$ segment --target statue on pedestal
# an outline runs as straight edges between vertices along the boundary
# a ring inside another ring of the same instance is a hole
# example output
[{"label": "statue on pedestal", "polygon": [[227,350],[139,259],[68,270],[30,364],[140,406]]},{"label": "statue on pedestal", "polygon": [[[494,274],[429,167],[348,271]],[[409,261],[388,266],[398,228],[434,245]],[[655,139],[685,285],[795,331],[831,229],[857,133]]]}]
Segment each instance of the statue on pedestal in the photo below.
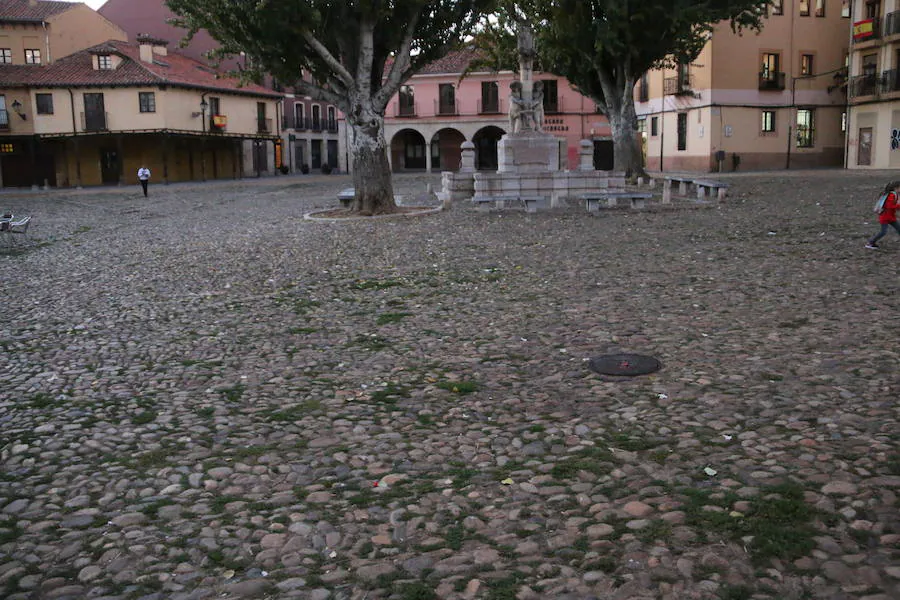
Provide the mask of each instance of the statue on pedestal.
[{"label": "statue on pedestal", "polygon": [[530,27],[523,23],[518,23],[518,46],[520,69],[520,81],[515,81],[510,84],[509,119],[510,133],[519,133],[525,131],[542,131],[544,118],[543,99],[543,82],[532,82],[533,62],[536,56],[533,33]]}]

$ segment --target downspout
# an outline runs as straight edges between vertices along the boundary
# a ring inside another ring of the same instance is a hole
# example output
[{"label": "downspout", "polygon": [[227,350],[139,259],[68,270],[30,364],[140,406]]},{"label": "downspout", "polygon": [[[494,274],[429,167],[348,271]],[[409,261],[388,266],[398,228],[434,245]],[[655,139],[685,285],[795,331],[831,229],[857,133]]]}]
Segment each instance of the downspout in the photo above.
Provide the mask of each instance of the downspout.
[{"label": "downspout", "polygon": [[[853,29],[851,26],[848,41],[848,46],[846,72],[845,106],[846,116],[844,136],[844,168],[849,169],[849,157],[851,129],[850,125],[851,121],[851,109],[850,80],[851,66],[853,62],[853,48],[854,42],[853,33]],[[851,0],[850,3],[850,21],[853,22],[855,18],[855,3]]]},{"label": "downspout", "polygon": [[664,172],[663,162],[664,158],[664,152],[665,112],[666,97],[665,90],[665,70],[661,68],[662,81],[663,83],[661,97],[660,135],[660,163],[659,168],[660,172]]},{"label": "downspout", "polygon": [[45,36],[45,40],[46,54],[47,58],[46,63],[49,64],[52,62],[52,59],[50,51],[50,46],[49,33],[47,29],[47,25],[46,21],[42,21],[42,25],[44,32]]}]

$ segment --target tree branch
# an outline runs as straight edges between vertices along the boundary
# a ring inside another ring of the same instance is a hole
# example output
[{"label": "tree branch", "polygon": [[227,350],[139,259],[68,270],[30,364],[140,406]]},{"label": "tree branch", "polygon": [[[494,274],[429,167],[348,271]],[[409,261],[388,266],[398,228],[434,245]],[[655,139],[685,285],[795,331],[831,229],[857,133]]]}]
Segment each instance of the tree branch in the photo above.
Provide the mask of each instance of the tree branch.
[{"label": "tree branch", "polygon": [[347,70],[331,53],[307,28],[303,28],[300,33],[310,46],[334,72],[341,81],[348,87],[354,86],[354,80],[351,74]]},{"label": "tree branch", "polygon": [[410,52],[414,35],[419,19],[419,13],[412,15],[406,28],[401,46],[397,52],[389,73],[379,92],[373,96],[373,106],[384,107],[400,86],[401,82],[408,78],[411,73],[410,64]]}]

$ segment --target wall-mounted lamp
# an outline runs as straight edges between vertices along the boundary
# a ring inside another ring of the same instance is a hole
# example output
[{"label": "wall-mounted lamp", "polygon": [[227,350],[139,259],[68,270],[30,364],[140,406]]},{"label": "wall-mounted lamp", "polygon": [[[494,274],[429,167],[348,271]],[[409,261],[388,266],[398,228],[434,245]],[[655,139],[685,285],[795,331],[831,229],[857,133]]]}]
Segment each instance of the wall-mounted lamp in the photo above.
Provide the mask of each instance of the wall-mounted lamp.
[{"label": "wall-mounted lamp", "polygon": [[23,120],[27,120],[27,116],[22,110],[22,105],[20,101],[14,100],[11,105],[11,107],[18,116]]},{"label": "wall-mounted lamp", "polygon": [[202,124],[202,128],[204,133],[206,132],[206,112],[209,107],[209,103],[205,100],[205,94],[201,96],[201,101],[200,106],[203,120]]}]

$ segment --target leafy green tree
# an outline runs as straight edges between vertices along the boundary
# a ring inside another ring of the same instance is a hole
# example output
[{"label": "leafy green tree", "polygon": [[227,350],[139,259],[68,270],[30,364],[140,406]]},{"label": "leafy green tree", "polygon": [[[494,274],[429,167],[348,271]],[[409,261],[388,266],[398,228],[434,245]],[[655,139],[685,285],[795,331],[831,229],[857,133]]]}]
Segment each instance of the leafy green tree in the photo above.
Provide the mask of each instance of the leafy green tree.
[{"label": "leafy green tree", "polygon": [[577,89],[594,100],[603,114],[609,119],[614,143],[614,169],[631,174],[642,174],[644,170],[634,102],[634,85],[641,75],[650,69],[689,63],[697,57],[707,43],[715,23],[728,20],[737,32],[747,28],[760,30],[769,1],[751,0],[546,0],[541,8],[547,26],[541,29],[542,53],[548,70],[567,78]]},{"label": "leafy green tree", "polygon": [[167,4],[178,17],[177,22],[192,34],[204,28],[221,44],[219,55],[244,54],[255,73],[265,72],[304,95],[333,104],[344,113],[351,134],[349,141],[356,193],[354,209],[364,215],[396,211],[384,132],[384,116],[387,105],[403,83],[424,65],[441,57],[459,45],[471,32],[483,12],[490,9],[494,0],[167,0]]},{"label": "leafy green tree", "polygon": [[614,143],[614,169],[633,175],[642,174],[644,170],[633,95],[635,84],[642,74],[654,68],[669,67],[694,60],[705,46],[716,23],[728,19],[735,30],[760,29],[770,0],[500,0],[496,17],[483,19],[480,30],[475,39],[484,56],[476,66],[515,69],[515,30],[517,22],[528,21],[537,33],[539,61],[542,69],[564,77],[581,93],[595,101],[601,112],[609,119]]}]

